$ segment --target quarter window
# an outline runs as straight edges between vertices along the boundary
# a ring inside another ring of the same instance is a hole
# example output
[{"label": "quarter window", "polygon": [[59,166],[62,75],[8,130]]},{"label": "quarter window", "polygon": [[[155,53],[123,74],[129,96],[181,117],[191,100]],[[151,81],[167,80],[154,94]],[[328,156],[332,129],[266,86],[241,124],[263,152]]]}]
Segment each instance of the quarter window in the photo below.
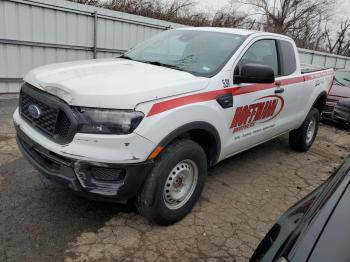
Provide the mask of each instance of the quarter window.
[{"label": "quarter window", "polygon": [[293,74],[296,70],[296,63],[295,52],[293,46],[290,42],[282,40],[279,40],[280,53],[281,63],[281,75],[283,76],[287,76]]}]

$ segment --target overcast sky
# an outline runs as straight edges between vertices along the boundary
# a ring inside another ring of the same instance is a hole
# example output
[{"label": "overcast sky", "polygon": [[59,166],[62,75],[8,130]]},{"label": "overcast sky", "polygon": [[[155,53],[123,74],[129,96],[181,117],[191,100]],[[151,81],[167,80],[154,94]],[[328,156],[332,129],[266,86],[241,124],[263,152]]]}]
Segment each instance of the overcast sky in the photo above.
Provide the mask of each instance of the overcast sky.
[{"label": "overcast sky", "polygon": [[[349,18],[350,20],[350,0],[336,0],[338,1],[336,6],[338,10],[334,10],[335,12],[336,17],[333,18],[340,17]],[[197,0],[198,5],[202,8],[206,9],[210,8],[210,10],[217,9],[223,7],[229,3],[229,0]]]}]

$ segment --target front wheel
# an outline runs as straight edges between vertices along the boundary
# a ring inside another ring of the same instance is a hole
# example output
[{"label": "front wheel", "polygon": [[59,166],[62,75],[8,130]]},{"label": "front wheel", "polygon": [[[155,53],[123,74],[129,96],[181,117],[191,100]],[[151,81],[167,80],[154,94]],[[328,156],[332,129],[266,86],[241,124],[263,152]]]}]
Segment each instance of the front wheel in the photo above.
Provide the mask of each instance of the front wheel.
[{"label": "front wheel", "polygon": [[207,161],[205,152],[199,144],[191,140],[178,140],[167,147],[156,161],[155,165],[137,197],[136,202],[136,206],[141,215],[156,223],[166,225],[177,222],[189,213],[198,200],[202,191],[205,181],[207,173]]},{"label": "front wheel", "polygon": [[318,131],[320,118],[320,114],[317,108],[312,108],[308,114],[302,125],[297,129],[290,132],[289,137],[289,141],[291,148],[297,151],[301,152],[305,152],[309,150],[309,149],[312,145],[316,137]]}]

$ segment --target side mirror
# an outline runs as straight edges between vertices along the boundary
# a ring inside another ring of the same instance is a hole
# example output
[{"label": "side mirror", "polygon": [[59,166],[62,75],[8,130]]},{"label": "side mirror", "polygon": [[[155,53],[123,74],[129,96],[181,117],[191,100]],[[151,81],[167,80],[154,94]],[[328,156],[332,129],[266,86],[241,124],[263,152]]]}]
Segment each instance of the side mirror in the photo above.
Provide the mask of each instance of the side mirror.
[{"label": "side mirror", "polygon": [[273,83],[275,82],[275,78],[273,69],[270,67],[265,65],[248,63],[248,64],[243,65],[240,71],[240,75],[234,75],[234,83],[238,84],[239,83]]}]

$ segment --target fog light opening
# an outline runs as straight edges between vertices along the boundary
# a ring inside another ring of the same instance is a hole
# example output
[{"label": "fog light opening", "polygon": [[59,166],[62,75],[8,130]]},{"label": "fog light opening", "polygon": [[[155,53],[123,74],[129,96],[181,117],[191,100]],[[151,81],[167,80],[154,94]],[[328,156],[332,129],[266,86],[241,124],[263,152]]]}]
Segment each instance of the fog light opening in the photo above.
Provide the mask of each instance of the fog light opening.
[{"label": "fog light opening", "polygon": [[99,181],[110,182],[120,181],[124,179],[125,177],[126,172],[125,169],[116,168],[102,167],[96,166],[92,166],[89,168],[89,172],[94,179]]}]

